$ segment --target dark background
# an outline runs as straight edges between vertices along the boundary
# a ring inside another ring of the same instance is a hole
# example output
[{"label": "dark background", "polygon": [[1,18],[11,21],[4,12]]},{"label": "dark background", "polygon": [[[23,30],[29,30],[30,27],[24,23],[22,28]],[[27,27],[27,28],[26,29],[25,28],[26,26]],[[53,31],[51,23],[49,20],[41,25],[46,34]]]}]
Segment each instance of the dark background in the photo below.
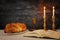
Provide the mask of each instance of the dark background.
[{"label": "dark background", "polygon": [[32,18],[36,18],[37,22],[35,26],[36,29],[42,29],[43,27],[43,6],[46,6],[48,8],[46,9],[47,13],[46,11],[47,17],[47,28],[50,29],[51,29],[52,25],[52,17],[51,19],[52,13],[52,6],[55,6],[55,19],[56,29],[60,29],[60,0],[0,0],[0,29],[4,29],[6,24],[14,22],[22,22],[26,24],[28,29],[31,29],[33,25],[32,20]]}]

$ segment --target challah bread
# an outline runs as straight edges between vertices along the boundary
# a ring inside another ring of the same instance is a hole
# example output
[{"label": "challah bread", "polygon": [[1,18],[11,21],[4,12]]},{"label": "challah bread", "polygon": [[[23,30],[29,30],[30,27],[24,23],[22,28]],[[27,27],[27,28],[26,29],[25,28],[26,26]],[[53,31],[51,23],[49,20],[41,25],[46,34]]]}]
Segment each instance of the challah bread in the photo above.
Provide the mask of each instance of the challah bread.
[{"label": "challah bread", "polygon": [[7,24],[4,30],[5,33],[14,33],[21,32],[26,30],[26,25],[23,23],[9,23],[11,24]]}]

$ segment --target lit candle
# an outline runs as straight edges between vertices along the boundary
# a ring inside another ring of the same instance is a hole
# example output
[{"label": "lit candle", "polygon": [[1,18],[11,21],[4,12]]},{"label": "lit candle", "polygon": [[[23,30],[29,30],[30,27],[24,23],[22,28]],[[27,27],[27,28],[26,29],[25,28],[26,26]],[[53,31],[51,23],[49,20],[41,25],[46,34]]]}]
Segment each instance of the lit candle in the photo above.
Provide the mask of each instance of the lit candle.
[{"label": "lit candle", "polygon": [[53,5],[53,17],[55,12],[55,7]]},{"label": "lit candle", "polygon": [[55,31],[55,7],[53,5],[53,10],[52,21],[53,22],[52,25],[52,30]]},{"label": "lit candle", "polygon": [[46,30],[46,7],[44,5],[43,9],[44,7],[44,12],[43,10],[44,13],[44,17],[43,15],[44,19],[44,26],[43,24],[45,32]]},{"label": "lit candle", "polygon": [[44,16],[46,16],[46,7],[44,5]]}]

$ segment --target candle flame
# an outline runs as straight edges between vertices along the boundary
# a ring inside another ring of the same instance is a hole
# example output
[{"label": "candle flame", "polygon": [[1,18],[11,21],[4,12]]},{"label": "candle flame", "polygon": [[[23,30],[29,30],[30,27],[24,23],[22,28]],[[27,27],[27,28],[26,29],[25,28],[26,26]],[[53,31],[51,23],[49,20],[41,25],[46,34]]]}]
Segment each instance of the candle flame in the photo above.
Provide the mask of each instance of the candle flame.
[{"label": "candle flame", "polygon": [[44,8],[45,9],[46,9],[45,5]]},{"label": "candle flame", "polygon": [[55,8],[53,5],[53,10]]}]

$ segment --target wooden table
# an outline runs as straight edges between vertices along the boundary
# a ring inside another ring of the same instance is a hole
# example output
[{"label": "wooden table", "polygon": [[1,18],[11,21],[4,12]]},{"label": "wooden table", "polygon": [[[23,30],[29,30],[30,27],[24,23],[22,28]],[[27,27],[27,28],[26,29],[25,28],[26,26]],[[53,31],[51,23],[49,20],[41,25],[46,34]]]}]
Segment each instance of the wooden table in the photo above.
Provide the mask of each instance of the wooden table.
[{"label": "wooden table", "polygon": [[[49,39],[37,38],[25,37],[24,38],[24,33],[29,32],[27,31],[20,33],[12,33],[14,34],[8,33],[10,34],[4,33],[4,30],[0,30],[0,40],[55,40],[53,39]],[[59,31],[60,33],[60,30],[58,30]]]}]

